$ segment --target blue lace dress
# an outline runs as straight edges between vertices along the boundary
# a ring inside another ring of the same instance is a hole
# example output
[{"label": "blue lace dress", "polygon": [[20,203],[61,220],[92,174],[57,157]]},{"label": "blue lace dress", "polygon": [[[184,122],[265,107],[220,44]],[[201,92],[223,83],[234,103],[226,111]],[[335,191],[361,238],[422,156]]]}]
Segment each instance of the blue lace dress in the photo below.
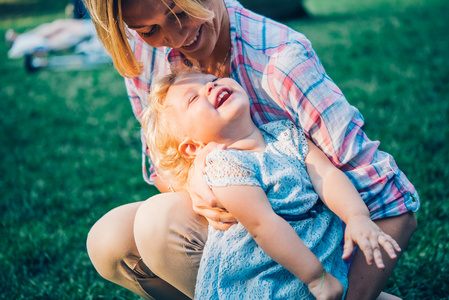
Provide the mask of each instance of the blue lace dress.
[{"label": "blue lace dress", "polygon": [[[303,132],[287,119],[275,122],[268,123],[260,127],[265,139],[266,147],[265,152],[255,152],[232,150],[215,150],[209,154],[206,161],[205,178],[210,186],[245,185],[261,186],[266,193],[275,212],[279,214],[299,215],[308,211],[318,202],[318,197],[313,188],[306,170],[304,159],[308,152],[308,147]],[[195,298],[208,300],[215,299],[314,299],[306,285],[300,281],[291,273],[271,259],[257,244],[245,228],[240,223],[223,232],[210,227],[197,278]],[[347,284],[347,269],[341,257],[342,251],[340,244],[343,234],[340,221],[329,209],[326,208],[315,218],[289,222],[309,249],[316,255],[328,272],[342,282],[346,292]]]}]

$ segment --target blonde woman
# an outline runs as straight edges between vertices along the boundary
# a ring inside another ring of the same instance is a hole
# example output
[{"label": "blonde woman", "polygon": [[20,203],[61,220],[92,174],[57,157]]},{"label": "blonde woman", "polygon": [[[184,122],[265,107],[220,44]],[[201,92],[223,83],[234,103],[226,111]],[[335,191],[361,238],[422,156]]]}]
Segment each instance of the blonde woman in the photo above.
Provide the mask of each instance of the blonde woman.
[{"label": "blonde woman", "polygon": [[[382,230],[392,236],[404,250],[417,225],[413,212],[419,208],[419,197],[413,186],[397,167],[392,156],[377,149],[380,143],[370,141],[362,130],[363,118],[356,108],[352,107],[332,80],[328,77],[310,43],[305,36],[285,26],[246,10],[236,0],[85,0],[100,38],[113,59],[116,68],[123,75],[134,113],[139,118],[153,81],[156,77],[169,73],[170,69],[195,65],[204,72],[220,77],[231,77],[243,86],[250,98],[252,118],[257,126],[276,120],[288,118],[301,127],[308,138],[321,149],[335,166],[345,172],[360,193],[370,212],[371,217]],[[196,173],[189,180],[189,198],[177,193],[170,193],[170,183],[160,180],[151,165],[147,166],[145,157],[144,177],[163,193],[144,202],[132,203],[116,208],[101,218],[91,229],[87,243],[89,255],[95,267],[103,277],[149,299],[180,299],[193,297],[197,271],[207,233],[207,223],[218,229],[226,229],[235,223],[234,216],[220,208],[216,198],[202,178],[205,153],[197,157]],[[381,270],[367,264],[361,252],[356,250],[350,269],[347,299],[376,299],[396,266],[397,260],[385,259],[385,268]],[[211,151],[212,144],[203,151]],[[375,255],[380,255],[380,250],[376,248]]]}]

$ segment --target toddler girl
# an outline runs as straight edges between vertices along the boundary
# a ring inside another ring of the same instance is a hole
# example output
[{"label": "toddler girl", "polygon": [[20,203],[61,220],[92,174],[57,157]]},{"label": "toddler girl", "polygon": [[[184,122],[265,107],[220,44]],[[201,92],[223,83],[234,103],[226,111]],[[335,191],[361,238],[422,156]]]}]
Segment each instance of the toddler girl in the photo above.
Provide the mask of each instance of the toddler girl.
[{"label": "toddler girl", "polygon": [[[397,257],[395,251],[401,251],[397,243],[372,222],[367,207],[348,178],[328,160],[326,156],[288,119],[265,124],[258,128],[253,122],[250,116],[248,96],[237,82],[229,78],[221,78],[192,71],[183,71],[167,75],[157,84],[153,86],[148,108],[143,111],[142,126],[146,135],[151,156],[159,176],[165,180],[173,182],[176,190],[183,190],[197,154],[209,143],[214,142],[226,145],[228,149],[217,149],[208,154],[206,161],[205,178],[219,201],[222,208],[229,211],[239,222],[226,231],[216,230],[210,227],[199,270],[195,292],[195,299],[314,299],[341,299],[347,287],[347,270],[342,258],[349,257],[353,249],[353,242],[357,243],[364,252],[368,262],[375,261],[379,268],[383,267],[379,244],[385,249],[391,258]],[[343,235],[340,220],[331,210],[335,212],[347,225],[346,247],[343,254],[340,245]]]}]

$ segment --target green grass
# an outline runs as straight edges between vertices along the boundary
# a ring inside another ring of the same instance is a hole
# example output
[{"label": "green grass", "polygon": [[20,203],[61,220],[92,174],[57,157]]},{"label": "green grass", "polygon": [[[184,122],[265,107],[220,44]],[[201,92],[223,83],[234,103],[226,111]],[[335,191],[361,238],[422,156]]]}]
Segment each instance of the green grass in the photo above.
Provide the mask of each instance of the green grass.
[{"label": "green grass", "polygon": [[[85,249],[86,234],[95,221],[107,211],[121,204],[145,199],[156,191],[144,183],[141,174],[139,127],[132,114],[122,79],[110,66],[90,71],[25,73],[22,60],[7,60],[6,46],[2,38],[0,44],[0,198],[0,299],[139,299],[129,292],[100,278],[91,265]],[[449,175],[449,95],[449,41],[447,19],[449,3],[443,0],[369,0],[362,3],[354,0],[306,0],[305,5],[313,15],[311,19],[291,21],[287,24],[308,35],[329,74],[342,90],[350,102],[360,109],[365,118],[365,130],[371,139],[381,141],[381,149],[391,153],[420,193],[422,206],[417,215],[419,227],[385,290],[407,299],[449,299],[449,193],[446,185]],[[0,0],[0,36],[10,27],[22,31],[63,16],[64,5],[57,1],[14,1]]]}]

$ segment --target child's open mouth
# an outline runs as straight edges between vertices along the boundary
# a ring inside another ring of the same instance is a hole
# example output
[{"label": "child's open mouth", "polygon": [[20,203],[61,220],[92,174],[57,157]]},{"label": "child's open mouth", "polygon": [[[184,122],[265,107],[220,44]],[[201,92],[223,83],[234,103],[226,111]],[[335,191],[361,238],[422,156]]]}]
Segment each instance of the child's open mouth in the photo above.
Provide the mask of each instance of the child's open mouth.
[{"label": "child's open mouth", "polygon": [[228,89],[222,89],[218,94],[217,100],[216,103],[216,108],[219,108],[225,101],[229,99],[229,98],[232,94],[232,92],[227,90]]}]

